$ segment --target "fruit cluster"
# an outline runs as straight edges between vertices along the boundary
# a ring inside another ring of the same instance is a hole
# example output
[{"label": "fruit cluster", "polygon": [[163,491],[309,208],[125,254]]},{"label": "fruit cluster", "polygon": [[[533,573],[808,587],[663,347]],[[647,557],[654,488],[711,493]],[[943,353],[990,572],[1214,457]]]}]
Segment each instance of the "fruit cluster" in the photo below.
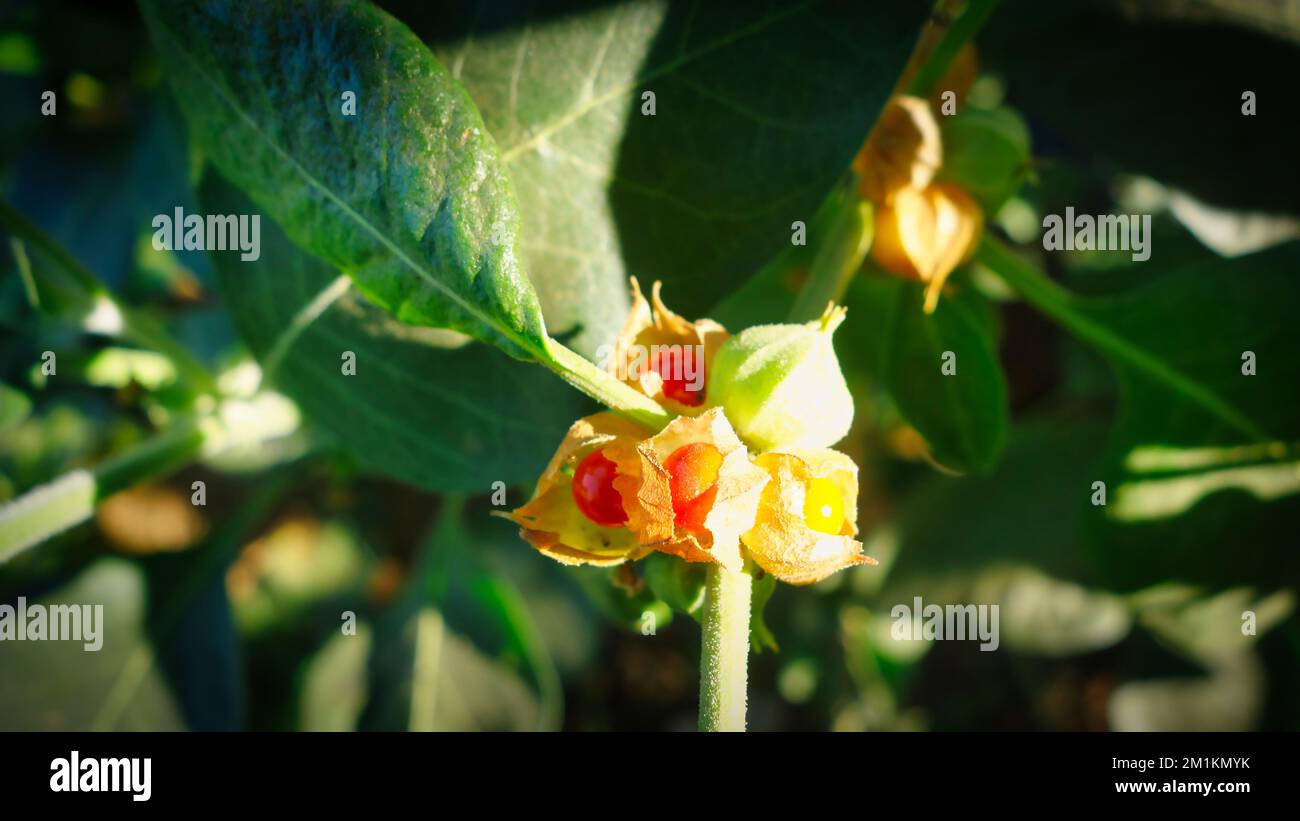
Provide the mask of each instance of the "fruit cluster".
[{"label": "fruit cluster", "polygon": [[[960,265],[969,260],[976,250],[983,228],[983,213],[973,198],[959,186],[934,181],[943,164],[944,150],[934,110],[940,101],[899,94],[892,98],[854,163],[860,195],[875,204],[874,231],[871,252],[873,260],[885,270],[926,284],[924,310],[933,312],[948,276]],[[965,61],[959,61],[943,85],[968,86],[974,69],[963,70]]]},{"label": "fruit cluster", "polygon": [[[739,571],[748,558],[778,579],[794,584],[812,583],[850,565],[869,562],[857,540],[857,467],[848,456],[828,448],[849,432],[853,405],[831,345],[831,334],[845,316],[842,308],[829,308],[822,318],[809,324],[756,326],[733,336],[710,319],[690,323],[664,307],[656,283],[652,308],[633,281],[633,306],[608,369],[680,415],[657,433],[608,411],[580,419],[571,427],[527,503],[506,515],[522,527],[521,535],[542,553],[567,564],[615,565],[658,551],[696,562],[711,562]],[[651,344],[703,351],[703,379],[690,387],[651,356],[648,368],[629,372],[625,358]]]}]

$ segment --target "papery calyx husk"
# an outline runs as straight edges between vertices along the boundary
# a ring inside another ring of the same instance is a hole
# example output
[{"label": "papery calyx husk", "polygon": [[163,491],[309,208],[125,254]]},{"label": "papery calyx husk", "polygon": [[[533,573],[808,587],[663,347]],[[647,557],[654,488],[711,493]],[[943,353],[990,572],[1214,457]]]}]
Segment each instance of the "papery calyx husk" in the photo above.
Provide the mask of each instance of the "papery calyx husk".
[{"label": "papery calyx husk", "polygon": [[[769,475],[752,463],[748,452],[720,408],[710,408],[697,417],[679,417],[657,434],[636,444],[624,439],[603,451],[617,466],[618,474],[614,481],[628,515],[627,527],[641,545],[694,562],[713,562],[738,572],[744,564],[738,537],[753,525],[762,490]],[[671,477],[664,463],[679,448],[691,444],[707,444],[717,448],[722,458],[718,474],[716,495],[701,532],[691,532],[677,525],[671,490]]]},{"label": "papery calyx husk", "polygon": [[701,369],[706,379],[710,362],[718,349],[730,337],[725,328],[715,321],[705,318],[691,322],[667,308],[661,298],[661,283],[657,281],[652,286],[651,301],[646,301],[636,277],[630,279],[632,294],[632,305],[605,367],[608,372],[661,404],[673,413],[680,415],[696,415],[704,410],[703,406],[685,405],[664,394],[662,377],[649,364],[649,354],[657,348],[672,348],[680,356],[685,351],[702,351],[703,361],[691,361],[691,367]]},{"label": "papery calyx husk", "polygon": [[933,312],[945,283],[952,271],[972,257],[978,245],[983,226],[983,214],[975,201],[957,186],[936,183],[923,190],[907,188],[897,191],[888,204],[877,209],[875,217],[875,236],[870,254],[875,262],[889,272],[926,283],[924,308],[927,314]]},{"label": "papery calyx husk", "polygon": [[599,449],[608,459],[610,451],[616,448],[633,448],[650,433],[645,428],[611,412],[603,412],[577,420],[571,427],[538,482],[534,494],[526,504],[513,511],[497,514],[521,526],[520,536],[540,552],[564,564],[610,566],[645,556],[650,550],[637,544],[636,536],[625,527],[604,527],[593,522],[580,511],[573,499],[571,484],[575,468],[589,453]]},{"label": "papery calyx husk", "polygon": [[891,98],[868,139],[854,161],[854,168],[859,176],[858,190],[863,197],[878,205],[886,203],[896,191],[905,188],[922,189],[929,185],[942,164],[943,152],[940,129],[928,102],[918,97],[902,95]]},{"label": "papery calyx husk", "polygon": [[[754,461],[770,475],[772,481],[764,488],[754,525],[741,537],[749,553],[760,567],[781,581],[797,585],[815,583],[842,569],[859,564],[874,564],[875,560],[863,554],[863,545],[853,537],[857,535],[857,466],[847,455],[828,449],[764,453]],[[844,522],[839,533],[825,533],[810,528],[804,519],[805,495],[811,481],[820,478],[830,480],[843,496]]]},{"label": "papery calyx husk", "polygon": [[847,435],[853,419],[853,399],[844,380],[832,342],[832,334],[845,317],[845,308],[830,306],[821,318],[810,323],[755,326],[738,333],[719,349],[712,362],[709,378],[709,401],[722,407],[741,438],[758,452],[777,449],[828,447]]}]

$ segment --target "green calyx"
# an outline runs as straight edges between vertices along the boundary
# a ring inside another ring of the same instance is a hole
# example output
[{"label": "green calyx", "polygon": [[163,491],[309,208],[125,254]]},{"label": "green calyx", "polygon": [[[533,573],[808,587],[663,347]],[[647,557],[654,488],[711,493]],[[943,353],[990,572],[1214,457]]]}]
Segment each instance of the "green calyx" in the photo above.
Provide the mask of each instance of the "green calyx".
[{"label": "green calyx", "polygon": [[823,448],[833,445],[848,433],[853,418],[853,403],[832,344],[832,333],[844,319],[845,309],[829,306],[821,318],[810,323],[754,326],[729,339],[717,352],[710,366],[708,392],[711,402],[721,405],[740,437],[757,451]]}]

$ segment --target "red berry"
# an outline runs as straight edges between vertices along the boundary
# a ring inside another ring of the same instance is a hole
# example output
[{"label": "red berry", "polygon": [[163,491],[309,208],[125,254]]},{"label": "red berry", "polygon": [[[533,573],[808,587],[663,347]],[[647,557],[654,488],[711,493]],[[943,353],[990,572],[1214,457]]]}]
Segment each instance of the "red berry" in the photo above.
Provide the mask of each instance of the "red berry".
[{"label": "red berry", "polygon": [[[650,366],[663,380],[663,392],[665,396],[687,406],[698,406],[703,403],[705,396],[703,362],[697,360],[695,346],[683,346],[675,349],[661,349],[652,356]],[[687,378],[687,373],[691,373],[691,378]]]},{"label": "red berry", "polygon": [[712,507],[716,496],[718,477],[723,458],[720,452],[715,446],[705,443],[692,443],[676,449],[664,462],[664,468],[669,473],[672,502],[677,525],[687,530],[704,531],[704,521]]},{"label": "red berry", "polygon": [[597,449],[584,458],[577,466],[572,481],[572,495],[579,510],[590,520],[603,527],[614,527],[624,524],[627,520],[620,495],[613,485],[617,472],[616,465]]}]

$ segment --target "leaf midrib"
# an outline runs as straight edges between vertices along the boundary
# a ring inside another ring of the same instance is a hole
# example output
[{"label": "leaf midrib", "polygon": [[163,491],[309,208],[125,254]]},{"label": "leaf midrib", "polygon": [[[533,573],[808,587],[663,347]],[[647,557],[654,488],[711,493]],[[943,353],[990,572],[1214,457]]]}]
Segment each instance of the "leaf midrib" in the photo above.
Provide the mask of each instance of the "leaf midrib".
[{"label": "leaf midrib", "polygon": [[175,51],[191,65],[197,77],[213,89],[214,93],[250,128],[255,136],[283,159],[290,168],[301,176],[307,184],[318,191],[378,241],[420,278],[442,293],[468,314],[532,354],[543,357],[547,356],[544,345],[538,345],[469,302],[403,252],[386,233],[366,219],[309,172],[291,155],[265,133],[258,122],[240,107],[214,78],[210,77],[196,58],[187,51],[163,21],[154,15],[155,30],[167,37]]}]

